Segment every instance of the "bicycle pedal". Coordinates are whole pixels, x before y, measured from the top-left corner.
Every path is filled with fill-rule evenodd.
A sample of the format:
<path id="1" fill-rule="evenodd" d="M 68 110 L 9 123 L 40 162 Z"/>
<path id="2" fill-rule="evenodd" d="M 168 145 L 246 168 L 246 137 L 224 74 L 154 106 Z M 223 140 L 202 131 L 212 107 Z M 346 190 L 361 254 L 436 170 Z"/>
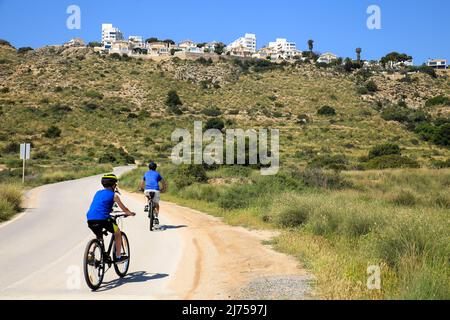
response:
<path id="1" fill-rule="evenodd" d="M 149 205 L 145 206 L 144 212 L 149 212 L 149 206 L 147 206 Z"/>

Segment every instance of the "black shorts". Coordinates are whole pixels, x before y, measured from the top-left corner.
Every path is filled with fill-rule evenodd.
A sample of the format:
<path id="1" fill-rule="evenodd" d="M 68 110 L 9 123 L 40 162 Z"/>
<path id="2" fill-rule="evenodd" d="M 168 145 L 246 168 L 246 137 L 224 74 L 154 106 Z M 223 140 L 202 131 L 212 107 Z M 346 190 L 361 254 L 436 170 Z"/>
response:
<path id="1" fill-rule="evenodd" d="M 105 230 L 112 234 L 116 233 L 119 229 L 117 225 L 117 224 L 114 223 L 114 220 L 110 219 L 106 220 L 92 220 L 88 221 L 88 225 L 89 227 L 97 237 L 102 237 L 103 233 L 103 230 Z"/>

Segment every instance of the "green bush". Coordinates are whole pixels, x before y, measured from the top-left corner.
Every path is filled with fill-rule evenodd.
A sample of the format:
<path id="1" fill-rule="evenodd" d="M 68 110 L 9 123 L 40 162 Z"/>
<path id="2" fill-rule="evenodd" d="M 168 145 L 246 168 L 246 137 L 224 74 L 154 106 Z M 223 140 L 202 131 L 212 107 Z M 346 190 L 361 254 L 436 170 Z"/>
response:
<path id="1" fill-rule="evenodd" d="M 20 150 L 20 144 L 16 142 L 10 142 L 3 148 L 3 152 L 9 154 L 14 153 L 18 153 Z"/>
<path id="2" fill-rule="evenodd" d="M 342 177 L 342 175 L 335 171 L 333 172 L 328 172 L 321 169 L 313 168 L 308 168 L 294 175 L 294 176 L 300 180 L 305 186 L 314 188 L 335 189 L 340 189 L 351 188 L 352 184 L 348 181 Z"/>
<path id="3" fill-rule="evenodd" d="M 376 92 L 378 91 L 378 87 L 374 81 L 368 81 L 365 85 L 365 87 L 369 93 L 370 91 L 371 93 Z"/>
<path id="4" fill-rule="evenodd" d="M 439 105 L 445 105 L 449 106 L 450 104 L 450 98 L 449 98 L 445 96 L 442 95 L 431 98 L 426 101 L 425 106 L 428 107 Z"/>
<path id="5" fill-rule="evenodd" d="M 317 113 L 320 115 L 328 116 L 332 116 L 336 115 L 336 113 L 335 109 L 329 106 L 324 106 L 320 108 Z"/>
<path id="6" fill-rule="evenodd" d="M 225 128 L 225 124 L 223 120 L 218 118 L 212 118 L 208 119 L 205 125 L 205 130 L 213 129 L 222 130 Z"/>
<path id="7" fill-rule="evenodd" d="M 18 49 L 17 52 L 19 54 L 24 54 L 30 51 L 33 51 L 33 48 L 29 47 L 22 47 Z"/>
<path id="8" fill-rule="evenodd" d="M 56 126 L 51 126 L 45 131 L 44 136 L 44 137 L 49 138 L 58 138 L 60 137 L 62 132 L 61 129 Z"/>
<path id="9" fill-rule="evenodd" d="M 389 155 L 381 156 L 371 159 L 363 165 L 365 169 L 370 170 L 381 170 L 385 169 L 406 168 L 420 168 L 420 164 L 416 161 L 412 159 L 398 155 Z"/>
<path id="10" fill-rule="evenodd" d="M 393 155 L 401 155 L 401 151 L 399 146 L 396 144 L 389 143 L 385 144 L 379 145 L 373 147 L 369 152 L 369 159 L 371 159 L 382 156 Z"/>
<path id="11" fill-rule="evenodd" d="M 20 210 L 22 202 L 22 193 L 21 189 L 17 186 L 12 184 L 0 184 L 0 222 L 6 221 L 12 217 L 16 213 Z"/>
<path id="12" fill-rule="evenodd" d="M 86 92 L 86 97 L 91 98 L 98 99 L 100 100 L 104 98 L 104 95 L 102 93 L 92 90 L 90 90 Z"/>
<path id="13" fill-rule="evenodd" d="M 346 155 L 323 155 L 315 157 L 312 161 L 308 162 L 308 167 L 311 168 L 332 169 L 333 170 L 346 170 L 348 167 L 348 159 L 344 156 Z"/>
<path id="14" fill-rule="evenodd" d="M 169 107 L 174 107 L 183 105 L 183 104 L 180 98 L 175 90 L 172 90 L 168 92 L 166 100 L 166 105 Z"/>
<path id="15" fill-rule="evenodd" d="M 182 189 L 195 183 L 202 183 L 207 182 L 208 179 L 205 168 L 201 165 L 196 165 L 190 164 L 192 165 L 182 165 L 178 167 L 176 171 L 173 179 L 175 184 L 178 189 Z"/>
<path id="16" fill-rule="evenodd" d="M 202 113 L 207 116 L 214 117 L 216 117 L 222 115 L 222 113 L 220 109 L 216 108 L 206 108 L 202 110 Z"/>

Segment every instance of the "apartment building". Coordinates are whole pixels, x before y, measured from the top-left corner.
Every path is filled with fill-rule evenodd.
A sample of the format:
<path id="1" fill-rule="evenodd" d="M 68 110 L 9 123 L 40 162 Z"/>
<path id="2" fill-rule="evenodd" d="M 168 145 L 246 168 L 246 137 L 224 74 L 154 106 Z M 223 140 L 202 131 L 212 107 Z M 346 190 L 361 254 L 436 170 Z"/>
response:
<path id="1" fill-rule="evenodd" d="M 111 24 L 102 24 L 102 43 L 105 49 L 109 50 L 110 48 L 111 50 L 112 45 L 115 41 L 119 41 L 124 40 L 124 37 L 122 32 L 117 28 L 113 27 L 113 25 Z"/>
<path id="2" fill-rule="evenodd" d="M 255 34 L 245 34 L 245 36 L 241 37 L 230 44 L 226 47 L 226 52 L 232 55 L 247 57 L 250 57 L 257 52 L 257 39 Z"/>
<path id="3" fill-rule="evenodd" d="M 278 38 L 275 42 L 270 42 L 268 46 L 268 47 L 272 52 L 272 58 L 289 60 L 294 58 L 295 56 L 299 54 L 299 52 L 296 47 L 296 43 L 292 42 L 288 42 L 287 39 L 282 38 Z"/>
<path id="4" fill-rule="evenodd" d="M 447 60 L 443 59 L 429 59 L 427 63 L 427 66 L 437 69 L 447 69 L 448 67 Z"/>

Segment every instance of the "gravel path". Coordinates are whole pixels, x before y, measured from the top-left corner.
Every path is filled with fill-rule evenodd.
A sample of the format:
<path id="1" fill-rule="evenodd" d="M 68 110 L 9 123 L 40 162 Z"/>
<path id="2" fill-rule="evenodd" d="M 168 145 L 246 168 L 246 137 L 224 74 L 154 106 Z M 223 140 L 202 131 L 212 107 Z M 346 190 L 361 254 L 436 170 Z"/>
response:
<path id="1" fill-rule="evenodd" d="M 289 276 L 278 276 L 257 278 L 249 283 L 246 287 L 242 289 L 238 297 L 239 299 L 248 300 L 306 300 L 313 299 L 313 289 L 314 277 L 306 275 L 305 276 L 299 275 L 293 275 Z"/>

